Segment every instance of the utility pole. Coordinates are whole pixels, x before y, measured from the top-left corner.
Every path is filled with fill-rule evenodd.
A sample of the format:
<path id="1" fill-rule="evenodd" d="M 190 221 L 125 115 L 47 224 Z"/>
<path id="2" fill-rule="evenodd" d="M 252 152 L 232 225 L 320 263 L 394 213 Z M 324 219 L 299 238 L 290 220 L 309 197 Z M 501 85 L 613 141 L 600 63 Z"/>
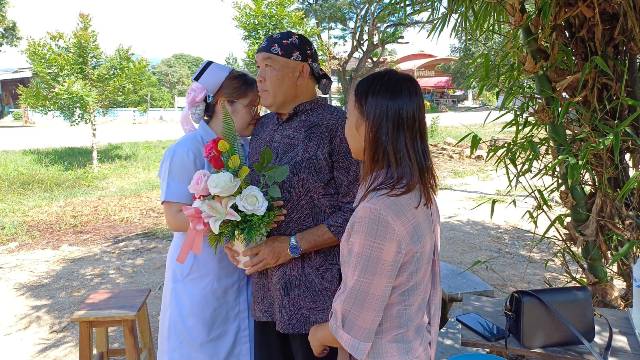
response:
<path id="1" fill-rule="evenodd" d="M 148 93 L 147 96 L 147 112 L 146 116 L 147 120 L 147 124 L 149 122 L 149 118 L 150 104 L 150 93 Z"/>

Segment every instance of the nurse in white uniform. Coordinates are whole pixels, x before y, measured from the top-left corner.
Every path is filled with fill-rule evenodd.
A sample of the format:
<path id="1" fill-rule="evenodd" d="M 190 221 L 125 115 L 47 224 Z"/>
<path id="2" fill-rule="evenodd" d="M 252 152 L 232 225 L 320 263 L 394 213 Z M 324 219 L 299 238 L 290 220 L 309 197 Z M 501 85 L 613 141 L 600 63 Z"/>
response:
<path id="1" fill-rule="evenodd" d="M 250 281 L 243 271 L 232 264 L 222 249 L 215 253 L 204 239 L 202 252 L 198 255 L 190 253 L 183 265 L 175 261 L 185 239 L 189 224 L 181 209 L 185 205 L 192 205 L 192 195 L 188 189 L 193 174 L 200 169 L 212 170 L 203 155 L 203 146 L 223 132 L 222 114 L 225 106 L 234 120 L 239 136 L 250 136 L 257 119 L 258 96 L 255 79 L 246 74 L 210 61 L 205 61 L 194 77 L 194 81 L 187 96 L 187 117 L 198 123 L 197 129 L 183 125 L 188 133 L 167 149 L 160 165 L 161 199 L 167 224 L 174 235 L 167 258 L 160 319 L 158 354 L 159 360 L 174 360 L 253 359 L 253 320 L 250 313 L 251 295 Z"/>

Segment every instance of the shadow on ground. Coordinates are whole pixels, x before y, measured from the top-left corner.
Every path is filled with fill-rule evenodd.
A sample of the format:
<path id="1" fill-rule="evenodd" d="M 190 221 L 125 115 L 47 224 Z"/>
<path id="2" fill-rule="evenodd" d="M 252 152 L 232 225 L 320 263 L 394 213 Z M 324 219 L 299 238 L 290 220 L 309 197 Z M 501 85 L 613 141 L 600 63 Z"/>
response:
<path id="1" fill-rule="evenodd" d="M 157 343 L 158 319 L 167 249 L 169 242 L 154 235 L 139 234 L 131 237 L 112 239 L 111 243 L 94 248 L 86 248 L 81 255 L 53 262 L 47 273 L 29 281 L 13 285 L 20 297 L 34 300 L 28 312 L 19 319 L 20 326 L 23 330 L 37 322 L 35 318 L 49 318 L 49 336 L 39 340 L 34 358 L 40 359 L 77 358 L 77 325 L 68 322 L 69 317 L 91 291 L 107 288 L 150 288 L 149 308 L 154 339 Z M 528 232 L 477 221 L 445 221 L 442 225 L 442 259 L 465 269 L 472 266 L 476 259 L 491 260 L 470 270 L 498 289 L 498 295 L 502 296 L 515 288 L 541 284 L 546 271 L 540 263 L 549 256 L 545 249 L 530 250 L 528 246 L 531 236 Z M 438 359 L 442 359 L 454 354 L 469 351 L 460 347 L 455 322 L 450 322 L 441 334 Z M 121 334 L 111 337 L 112 342 L 121 343 Z"/>
<path id="2" fill-rule="evenodd" d="M 34 125 L 28 125 L 18 124 L 14 125 L 12 124 L 2 124 L 1 126 L 0 124 L 0 129 L 4 129 L 19 128 L 34 127 Z"/>
<path id="3" fill-rule="evenodd" d="M 54 265 L 47 276 L 24 284 L 16 284 L 18 294 L 22 297 L 33 299 L 35 304 L 18 322 L 29 327 L 35 318 L 51 318 L 52 322 L 49 327 L 49 336 L 38 343 L 33 356 L 38 359 L 65 359 L 77 357 L 78 325 L 67 320 L 91 292 L 101 289 L 126 288 L 148 288 L 152 290 L 148 302 L 154 339 L 157 343 L 158 319 L 166 254 L 169 242 L 164 239 L 159 239 L 152 233 L 146 234 L 142 233 L 131 237 L 113 239 L 112 243 L 96 249 L 87 249 L 86 254 L 61 261 Z M 111 332 L 111 343 L 116 346 L 122 346 L 122 331 Z M 61 348 L 66 348 L 61 354 Z"/>
<path id="4" fill-rule="evenodd" d="M 38 164 L 45 166 L 59 166 L 68 171 L 69 170 L 82 169 L 92 166 L 92 152 L 90 148 L 78 147 L 69 147 L 67 148 L 41 149 L 28 150 L 24 152 L 33 157 Z M 104 147 L 100 147 L 98 154 L 99 161 L 104 164 L 113 163 L 113 162 L 130 160 L 133 156 L 133 154 L 125 152 L 122 145 L 118 144 L 111 144 Z"/>
<path id="5" fill-rule="evenodd" d="M 550 243 L 542 242 L 537 242 L 537 238 L 531 232 L 509 226 L 504 226 L 483 222 L 470 220 L 466 221 L 454 220 L 443 222 L 441 226 L 441 259 L 464 269 L 468 269 L 496 288 L 496 296 L 505 296 L 514 290 L 546 287 L 544 280 L 562 286 L 562 269 L 551 260 L 547 265 L 545 261 L 553 259 L 553 251 Z"/>

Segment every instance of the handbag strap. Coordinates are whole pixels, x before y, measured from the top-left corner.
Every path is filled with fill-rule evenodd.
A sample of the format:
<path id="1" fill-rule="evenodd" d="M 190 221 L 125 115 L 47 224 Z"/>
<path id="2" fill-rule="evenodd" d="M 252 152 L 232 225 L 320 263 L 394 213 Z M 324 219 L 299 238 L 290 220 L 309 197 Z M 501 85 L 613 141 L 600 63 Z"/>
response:
<path id="1" fill-rule="evenodd" d="M 511 335 L 511 329 L 514 318 L 512 303 L 512 300 L 514 296 L 514 293 L 511 293 L 505 301 L 504 309 L 505 321 L 505 327 L 507 334 L 505 337 L 504 342 L 506 358 L 508 359 L 510 358 L 509 354 L 508 341 Z"/>
<path id="2" fill-rule="evenodd" d="M 603 356 L 602 356 L 604 360 L 608 360 L 612 347 L 613 334 L 613 330 L 611 326 L 610 322 L 607 317 L 596 311 L 595 314 L 598 317 L 602 318 L 606 321 L 608 328 L 609 333 L 608 334 L 608 339 L 603 352 Z"/>
<path id="3" fill-rule="evenodd" d="M 531 291 L 525 290 L 521 290 L 521 292 L 526 293 L 532 296 L 538 300 L 559 320 L 580 340 L 595 357 L 598 360 L 608 360 L 609 355 L 612 347 L 612 343 L 613 333 L 612 328 L 608 319 L 602 315 L 598 313 L 595 314 L 598 316 L 604 318 L 607 323 L 609 332 L 607 343 L 604 350 L 602 355 L 596 352 L 591 345 L 569 321 L 555 308 L 548 303 L 542 298 L 538 295 Z"/>

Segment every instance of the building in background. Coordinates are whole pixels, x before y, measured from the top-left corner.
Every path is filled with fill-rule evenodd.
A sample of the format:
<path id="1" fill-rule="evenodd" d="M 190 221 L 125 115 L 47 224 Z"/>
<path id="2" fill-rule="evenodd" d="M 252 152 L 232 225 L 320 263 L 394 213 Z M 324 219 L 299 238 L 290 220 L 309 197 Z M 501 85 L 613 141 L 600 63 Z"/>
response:
<path id="1" fill-rule="evenodd" d="M 12 110 L 20 108 L 18 91 L 19 86 L 28 86 L 32 77 L 32 72 L 30 67 L 26 67 L 24 68 L 4 69 L 0 69 L 0 118 L 8 115 Z"/>
<path id="2" fill-rule="evenodd" d="M 461 100 L 460 96 L 464 94 L 463 92 L 455 89 L 451 75 L 440 70 L 438 66 L 442 64 L 448 64 L 458 60 L 454 57 L 444 57 L 422 52 L 402 56 L 393 62 L 393 64 L 397 70 L 411 75 L 416 78 L 422 89 L 425 99 L 432 102 L 437 105 L 455 105 Z"/>

